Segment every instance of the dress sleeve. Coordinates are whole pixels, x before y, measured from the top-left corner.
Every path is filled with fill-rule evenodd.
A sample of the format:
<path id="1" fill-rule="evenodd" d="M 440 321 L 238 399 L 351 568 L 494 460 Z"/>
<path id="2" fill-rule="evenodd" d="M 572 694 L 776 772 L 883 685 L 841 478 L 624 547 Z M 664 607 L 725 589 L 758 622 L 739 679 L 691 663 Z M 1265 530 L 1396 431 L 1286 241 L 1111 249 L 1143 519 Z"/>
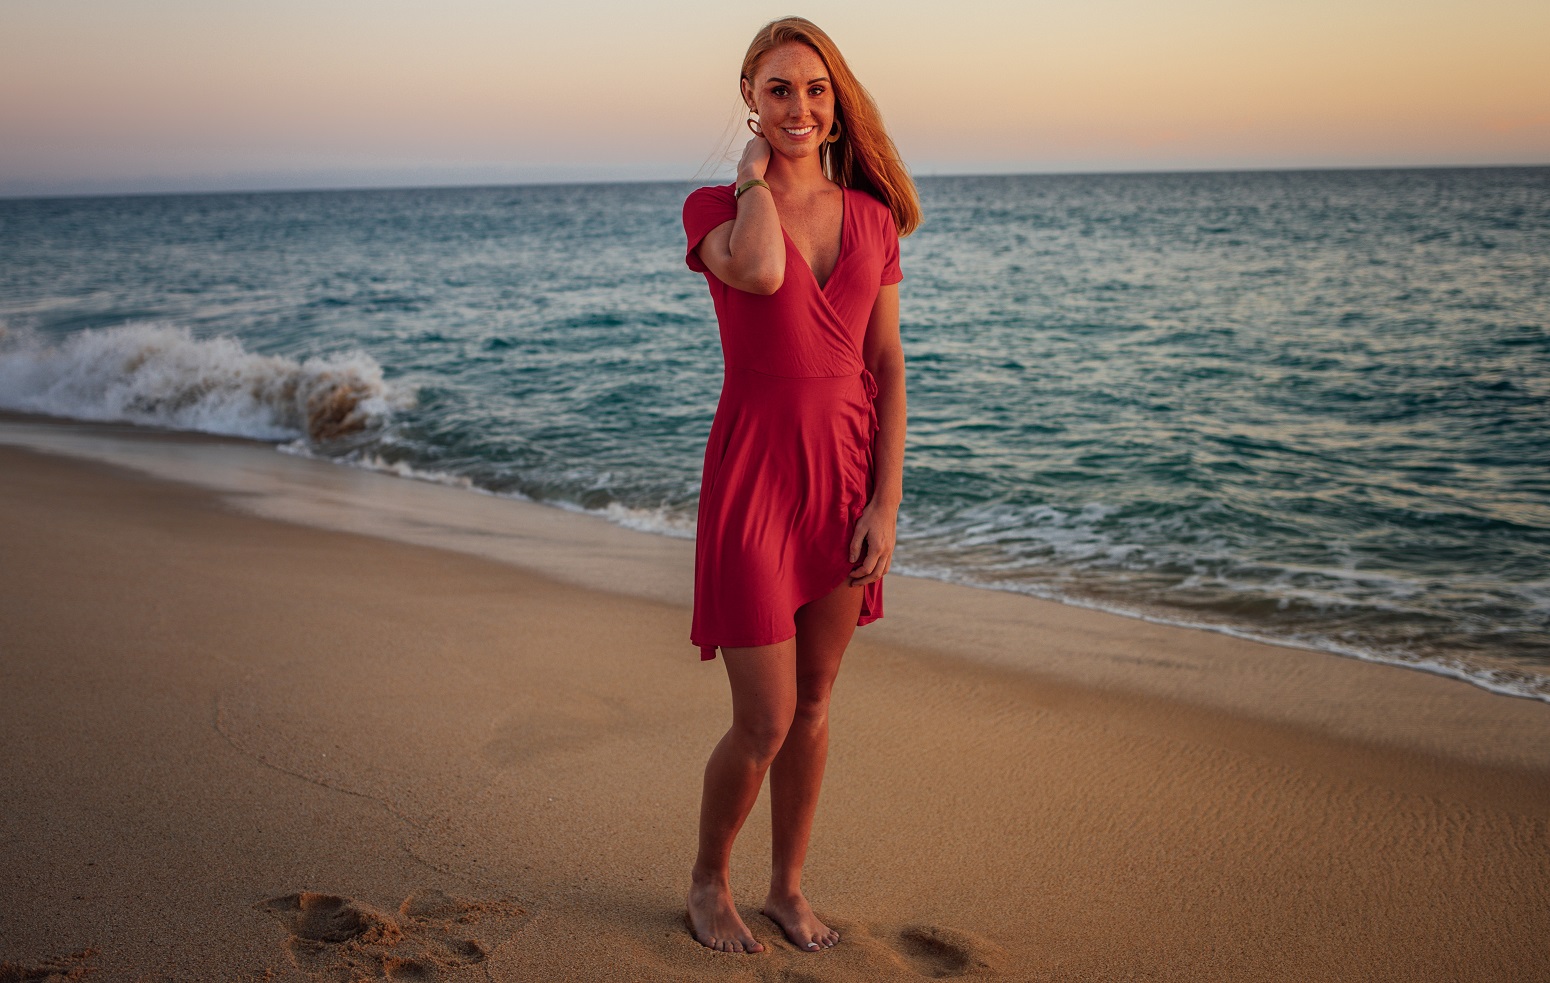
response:
<path id="1" fill-rule="evenodd" d="M 880 285 L 896 284 L 902 281 L 903 277 L 900 261 L 899 238 L 896 225 L 891 211 L 885 209 L 885 220 L 883 224 L 883 247 L 884 261 L 880 278 Z"/>
<path id="2" fill-rule="evenodd" d="M 708 268 L 702 261 L 697 252 L 698 246 L 708 233 L 717 227 L 736 218 L 736 202 L 730 186 L 701 187 L 688 195 L 683 208 L 683 221 L 687 238 L 686 262 L 690 269 L 700 273 L 708 272 Z"/>

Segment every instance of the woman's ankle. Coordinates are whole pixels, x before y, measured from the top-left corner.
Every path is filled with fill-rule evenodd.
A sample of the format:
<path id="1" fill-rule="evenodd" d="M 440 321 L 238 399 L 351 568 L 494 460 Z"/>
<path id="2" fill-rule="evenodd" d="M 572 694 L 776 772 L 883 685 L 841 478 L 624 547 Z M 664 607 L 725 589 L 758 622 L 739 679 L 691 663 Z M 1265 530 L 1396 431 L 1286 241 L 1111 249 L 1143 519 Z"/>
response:
<path id="1" fill-rule="evenodd" d="M 730 890 L 730 882 L 729 871 L 725 869 L 703 868 L 697 864 L 691 869 L 691 884 L 695 887 L 717 887 Z"/>
<path id="2" fill-rule="evenodd" d="M 792 884 L 777 884 L 772 882 L 767 895 L 767 900 L 777 902 L 794 900 L 804 898 L 799 882 Z"/>

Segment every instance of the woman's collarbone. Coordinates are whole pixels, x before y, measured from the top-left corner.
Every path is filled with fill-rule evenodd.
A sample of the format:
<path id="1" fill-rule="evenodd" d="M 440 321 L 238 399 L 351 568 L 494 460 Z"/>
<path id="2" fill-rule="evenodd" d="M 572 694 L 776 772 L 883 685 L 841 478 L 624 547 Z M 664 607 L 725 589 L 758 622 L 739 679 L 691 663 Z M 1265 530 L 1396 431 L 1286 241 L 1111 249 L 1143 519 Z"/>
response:
<path id="1" fill-rule="evenodd" d="M 814 274 L 822 282 L 836 263 L 842 246 L 843 204 L 837 192 L 831 204 L 822 200 L 823 195 L 814 195 L 799 203 L 777 201 L 777 208 L 787 234 Z"/>

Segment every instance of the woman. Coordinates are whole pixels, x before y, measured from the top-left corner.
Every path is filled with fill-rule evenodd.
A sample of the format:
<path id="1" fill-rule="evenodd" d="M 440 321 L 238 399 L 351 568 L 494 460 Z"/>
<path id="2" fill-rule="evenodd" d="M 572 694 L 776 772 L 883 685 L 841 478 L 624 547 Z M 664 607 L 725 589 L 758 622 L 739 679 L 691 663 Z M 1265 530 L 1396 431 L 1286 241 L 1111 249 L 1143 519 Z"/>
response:
<path id="1" fill-rule="evenodd" d="M 769 771 L 773 830 L 771 885 L 762 910 L 800 950 L 813 951 L 834 945 L 840 936 L 816 917 L 799 884 L 826 760 L 829 694 L 854 628 L 882 616 L 882 579 L 891 563 L 901 493 L 906 406 L 898 314 L 898 239 L 920 222 L 919 201 L 874 105 L 826 34 L 804 18 L 784 18 L 761 28 L 742 63 L 741 89 L 754 135 L 743 151 L 734 185 L 699 189 L 684 204 L 688 266 L 706 275 L 717 313 L 727 374 L 706 450 L 696 545 L 695 602 L 691 640 L 709 660 L 720 647 L 732 691 L 733 722 L 706 765 L 697 857 L 687 904 L 691 931 L 700 943 L 726 953 L 763 951 L 733 905 L 729 867 L 733 843 Z"/>

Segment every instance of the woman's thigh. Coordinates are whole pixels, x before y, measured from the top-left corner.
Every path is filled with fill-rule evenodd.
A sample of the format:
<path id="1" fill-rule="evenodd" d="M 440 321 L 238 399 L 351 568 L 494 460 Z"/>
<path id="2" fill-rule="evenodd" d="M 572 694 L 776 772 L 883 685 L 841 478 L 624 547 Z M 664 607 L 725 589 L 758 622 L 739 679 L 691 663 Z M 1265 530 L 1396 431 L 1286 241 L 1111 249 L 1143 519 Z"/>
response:
<path id="1" fill-rule="evenodd" d="M 862 604 L 864 589 L 843 583 L 827 595 L 802 606 L 796 614 L 795 668 L 801 697 L 826 699 L 838 671 L 842 657 L 855 631 Z"/>
<path id="2" fill-rule="evenodd" d="M 721 651 L 731 690 L 734 725 L 762 734 L 775 731 L 782 735 L 792 719 L 797 697 L 796 643 L 794 639 L 770 645 L 747 647 L 722 647 Z"/>

